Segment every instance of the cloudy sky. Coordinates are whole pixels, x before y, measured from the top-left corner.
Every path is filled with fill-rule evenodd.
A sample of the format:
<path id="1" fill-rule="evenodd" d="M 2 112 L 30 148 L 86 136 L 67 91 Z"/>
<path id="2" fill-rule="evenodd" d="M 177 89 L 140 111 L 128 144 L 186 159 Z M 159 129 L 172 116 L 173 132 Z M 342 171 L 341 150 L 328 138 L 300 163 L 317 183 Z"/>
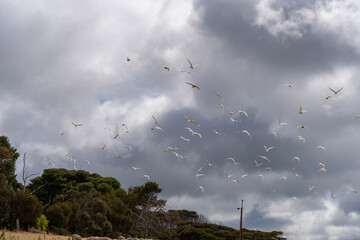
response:
<path id="1" fill-rule="evenodd" d="M 281 230 L 288 239 L 356 239 L 360 234 L 360 196 L 354 192 L 360 190 L 359 160 L 360 120 L 355 118 L 360 112 L 359 78 L 360 48 L 360 2 L 353 0 L 230 0 L 224 1 L 204 0 L 64 1 L 21 1 L 5 0 L 0 2 L 0 134 L 8 136 L 21 155 L 27 153 L 30 173 L 42 173 L 43 169 L 52 167 L 72 169 L 76 168 L 117 178 L 124 188 L 146 183 L 145 174 L 162 187 L 161 198 L 166 199 L 168 208 L 196 210 L 212 222 L 238 228 L 240 201 L 244 200 L 244 228 L 265 230 Z M 178 160 L 174 153 L 164 151 L 169 147 L 176 147 L 175 152 L 184 157 Z M 20 181 L 22 162 L 20 157 L 17 163 L 17 173 Z M 188 122 L 184 116 L 197 120 L 200 126 Z M 200 86 L 201 91 L 191 87 L 187 82 Z M 186 126 L 203 136 L 192 135 Z M 203 176 L 196 177 L 197 171 L 201 166 Z M 75 165 L 66 154 L 71 154 L 76 161 Z M 307 111 L 299 115 L 300 105 Z M 241 110 L 249 114 L 233 114 Z M 224 170 L 233 176 L 227 179 Z M 264 146 L 275 148 L 266 152 Z M 279 120 L 289 125 L 279 126 Z M 213 129 L 226 135 L 216 135 Z M 183 141 L 180 136 L 188 138 L 189 142 Z M 230 156 L 240 165 L 234 165 Z M 72 123 L 84 125 L 76 128 Z M 251 136 L 246 135 L 242 130 L 247 130 Z M 206 161 L 218 167 L 212 168 Z M 192 70 L 187 59 L 194 65 Z M 301 135 L 306 142 L 298 140 Z M 153 129 L 154 125 L 164 130 Z M 266 156 L 269 161 L 257 156 Z M 317 186 L 309 191 L 309 186 Z M 135 171 L 132 167 L 142 168 Z"/>

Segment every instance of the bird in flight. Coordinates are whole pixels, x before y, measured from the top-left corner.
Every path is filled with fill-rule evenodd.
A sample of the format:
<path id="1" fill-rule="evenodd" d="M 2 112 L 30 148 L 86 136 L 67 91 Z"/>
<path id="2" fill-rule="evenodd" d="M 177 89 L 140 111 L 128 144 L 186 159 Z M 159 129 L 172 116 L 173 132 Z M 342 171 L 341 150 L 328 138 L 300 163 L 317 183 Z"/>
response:
<path id="1" fill-rule="evenodd" d="M 325 99 L 327 100 L 332 97 L 330 96 L 326 96 Z"/>
<path id="2" fill-rule="evenodd" d="M 164 69 L 168 71 L 169 73 L 170 69 L 170 68 L 166 66 L 164 66 Z"/>
<path id="3" fill-rule="evenodd" d="M 291 197 L 291 199 L 295 200 L 297 203 L 298 201 L 297 197 Z"/>
<path id="4" fill-rule="evenodd" d="M 317 186 L 312 186 L 308 185 L 309 191 L 313 191 L 311 190 Z"/>
<path id="5" fill-rule="evenodd" d="M 120 125 L 123 126 L 125 128 L 125 132 L 128 133 L 129 132 L 128 129 L 127 125 L 124 123 Z"/>
<path id="6" fill-rule="evenodd" d="M 189 142 L 191 140 L 189 139 L 188 139 L 182 136 L 179 137 L 185 142 Z"/>
<path id="7" fill-rule="evenodd" d="M 271 162 L 266 156 L 258 155 L 259 158 L 262 158 L 269 162 Z"/>
<path id="8" fill-rule="evenodd" d="M 127 148 L 131 151 L 132 151 L 132 146 L 130 145 L 126 145 Z"/>
<path id="9" fill-rule="evenodd" d="M 188 127 L 184 128 L 188 130 L 191 132 L 192 136 L 194 135 L 198 135 L 201 139 L 202 137 L 203 136 L 199 133 L 192 130 L 192 129 Z"/>
<path id="10" fill-rule="evenodd" d="M 130 59 L 131 58 L 127 57 L 127 61 L 130 61 Z"/>
<path id="11" fill-rule="evenodd" d="M 214 90 L 211 92 L 213 92 L 217 95 L 216 96 L 220 98 L 223 103 L 224 101 L 221 95 Z"/>
<path id="12" fill-rule="evenodd" d="M 241 163 L 236 162 L 234 157 L 230 157 L 225 159 L 226 160 L 231 160 L 234 164 L 235 165 L 240 165 Z"/>
<path id="13" fill-rule="evenodd" d="M 261 173 L 260 175 L 256 175 L 260 177 L 261 177 L 261 178 L 263 182 L 264 177 Z"/>
<path id="14" fill-rule="evenodd" d="M 105 144 L 101 147 L 100 146 L 101 151 L 102 149 L 103 151 L 106 146 L 106 144 Z"/>
<path id="15" fill-rule="evenodd" d="M 225 169 L 224 172 L 227 178 L 233 177 L 233 175 L 229 175 Z"/>
<path id="16" fill-rule="evenodd" d="M 151 130 L 153 130 L 157 129 L 163 132 L 165 131 L 160 127 L 161 126 L 155 125 L 153 126 L 152 126 Z"/>
<path id="17" fill-rule="evenodd" d="M 136 170 L 140 170 L 142 168 L 138 168 L 133 166 L 132 169 L 136 171 Z"/>
<path id="18" fill-rule="evenodd" d="M 244 114 L 247 118 L 248 116 L 248 114 L 244 111 L 238 111 L 239 114 Z"/>
<path id="19" fill-rule="evenodd" d="M 354 190 L 356 189 L 350 188 L 346 188 L 347 191 L 352 191 L 354 194 L 358 195 L 358 191 Z"/>
<path id="20" fill-rule="evenodd" d="M 283 176 L 279 178 L 281 179 L 279 180 L 283 179 L 281 180 L 287 181 L 287 177 Z"/>
<path id="21" fill-rule="evenodd" d="M 187 84 L 192 86 L 192 88 L 195 88 L 199 90 L 200 91 L 202 90 L 196 85 L 188 82 L 184 82 Z"/>
<path id="22" fill-rule="evenodd" d="M 202 186 L 198 186 L 198 190 L 199 188 L 202 192 L 203 194 L 204 192 L 204 187 Z"/>
<path id="23" fill-rule="evenodd" d="M 331 198 L 335 199 L 336 195 L 335 193 L 331 192 Z"/>
<path id="24" fill-rule="evenodd" d="M 255 159 L 254 163 L 255 161 L 256 167 L 260 167 L 263 163 L 257 163 L 257 161 Z"/>
<path id="25" fill-rule="evenodd" d="M 322 146 L 318 145 L 320 146 L 317 146 L 317 150 L 318 149 L 326 151 L 326 148 Z"/>
<path id="26" fill-rule="evenodd" d="M 217 166 L 211 163 L 206 159 L 205 158 L 205 162 L 209 165 L 208 166 L 216 168 Z"/>
<path id="27" fill-rule="evenodd" d="M 173 154 L 177 157 L 178 161 L 180 161 L 184 159 L 183 156 L 176 152 L 172 151 Z"/>
<path id="28" fill-rule="evenodd" d="M 150 176 L 148 175 L 142 175 L 145 176 L 143 177 L 148 179 L 146 180 L 150 180 Z"/>
<path id="29" fill-rule="evenodd" d="M 273 134 L 275 137 L 278 142 L 278 134 L 275 132 L 269 132 L 269 134 Z"/>
<path id="30" fill-rule="evenodd" d="M 301 104 L 300 107 L 299 114 L 303 114 L 304 113 L 309 111 L 304 109 L 303 109 Z"/>
<path id="31" fill-rule="evenodd" d="M 301 176 L 297 174 L 295 168 L 294 166 L 293 171 L 295 177 L 299 176 Z"/>
<path id="32" fill-rule="evenodd" d="M 343 87 L 340 89 L 336 91 L 329 87 L 328 87 L 334 94 L 338 94 L 341 90 L 343 90 L 344 87 Z"/>
<path id="33" fill-rule="evenodd" d="M 265 145 L 264 144 L 265 151 L 268 152 L 270 152 L 268 151 L 275 148 L 273 147 L 268 147 Z"/>
<path id="34" fill-rule="evenodd" d="M 230 116 L 230 121 L 231 119 L 232 123 L 240 123 L 241 121 L 240 120 L 236 120 L 231 117 Z"/>
<path id="35" fill-rule="evenodd" d="M 247 130 L 240 130 L 242 131 L 237 131 L 237 133 L 244 133 L 248 135 L 251 140 L 252 138 L 250 134 Z"/>
<path id="36" fill-rule="evenodd" d="M 296 156 L 297 157 L 293 157 L 293 160 L 297 160 L 300 164 L 300 158 Z"/>
<path id="37" fill-rule="evenodd" d="M 214 133 L 217 135 L 222 136 L 226 136 L 226 134 L 222 133 L 219 132 L 213 129 Z"/>
<path id="38" fill-rule="evenodd" d="M 79 127 L 84 125 L 82 124 L 77 124 L 73 122 L 72 123 L 75 127 Z"/>
<path id="39" fill-rule="evenodd" d="M 270 174 L 272 171 L 273 170 L 269 167 L 265 167 L 267 168 L 264 168 L 264 170 L 268 170 Z"/>
<path id="40" fill-rule="evenodd" d="M 241 169 L 241 178 L 245 178 L 244 177 L 248 176 L 248 174 L 243 174 L 243 169 Z"/>
<path id="41" fill-rule="evenodd" d="M 234 179 L 230 181 L 236 183 L 237 186 L 240 186 L 239 180 L 235 179 Z"/>
<path id="42" fill-rule="evenodd" d="M 197 126 L 199 127 L 201 126 L 197 123 L 195 118 L 193 119 L 190 118 L 186 116 L 185 117 L 188 121 L 189 123 L 193 123 Z"/>
<path id="43" fill-rule="evenodd" d="M 118 133 L 112 138 L 116 139 L 119 135 L 119 133 Z"/>
<path id="44" fill-rule="evenodd" d="M 278 118 L 278 122 L 280 127 L 283 126 L 289 125 L 287 123 L 283 122 L 282 123 L 279 117 Z"/>
<path id="45" fill-rule="evenodd" d="M 194 69 L 194 67 L 192 63 L 191 63 L 189 59 L 187 59 L 188 63 L 190 64 L 190 68 L 193 69 Z"/>
<path id="46" fill-rule="evenodd" d="M 309 130 L 310 129 L 306 126 L 304 125 L 300 125 L 296 127 L 296 129 L 300 128 Z"/>
<path id="47" fill-rule="evenodd" d="M 305 143 L 305 139 L 301 136 L 297 136 L 298 140 L 304 143 Z"/>

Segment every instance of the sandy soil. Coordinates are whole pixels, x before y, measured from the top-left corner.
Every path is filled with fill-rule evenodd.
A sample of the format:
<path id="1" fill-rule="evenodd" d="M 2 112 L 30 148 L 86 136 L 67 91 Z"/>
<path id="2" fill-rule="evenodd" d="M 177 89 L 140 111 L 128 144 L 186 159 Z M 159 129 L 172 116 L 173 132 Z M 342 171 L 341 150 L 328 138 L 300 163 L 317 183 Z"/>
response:
<path id="1" fill-rule="evenodd" d="M 5 231 L 5 240 L 48 240 L 68 240 L 69 238 L 69 236 L 56 235 L 50 234 L 42 234 L 26 232 L 21 231 L 17 232 L 15 232 Z M 87 238 L 81 238 L 85 240 Z M 1 230 L 0 235 L 2 232 Z"/>

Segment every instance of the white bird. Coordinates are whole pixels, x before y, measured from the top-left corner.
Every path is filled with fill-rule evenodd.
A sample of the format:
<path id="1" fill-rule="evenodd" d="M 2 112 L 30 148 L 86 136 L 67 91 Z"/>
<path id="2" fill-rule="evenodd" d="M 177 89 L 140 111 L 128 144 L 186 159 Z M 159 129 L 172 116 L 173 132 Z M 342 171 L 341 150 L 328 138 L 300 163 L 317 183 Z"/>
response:
<path id="1" fill-rule="evenodd" d="M 282 123 L 279 117 L 278 118 L 279 125 L 280 127 L 283 126 L 289 125 L 287 123 L 283 122 Z"/>
<path id="2" fill-rule="evenodd" d="M 132 151 L 132 146 L 128 145 L 126 145 L 127 148 L 131 151 Z"/>
<path id="3" fill-rule="evenodd" d="M 157 129 L 163 132 L 165 131 L 160 127 L 161 126 L 155 125 L 153 126 L 152 126 L 151 130 L 153 130 Z"/>
<path id="4" fill-rule="evenodd" d="M 175 152 L 173 151 L 177 150 L 179 149 L 177 147 L 166 147 L 168 148 L 161 151 L 168 152 Z"/>
<path id="5" fill-rule="evenodd" d="M 269 173 L 273 172 L 271 171 L 273 170 L 269 167 L 265 167 L 267 168 L 264 168 L 264 170 L 269 170 Z"/>
<path id="6" fill-rule="evenodd" d="M 296 127 L 296 129 L 300 128 L 309 130 L 309 127 L 308 127 L 304 125 L 300 125 Z"/>
<path id="7" fill-rule="evenodd" d="M 258 155 L 259 158 L 262 158 L 269 162 L 271 162 L 266 156 Z"/>
<path id="8" fill-rule="evenodd" d="M 255 161 L 256 167 L 260 167 L 263 163 L 257 163 L 257 161 L 255 159 L 254 163 Z"/>
<path id="9" fill-rule="evenodd" d="M 224 108 L 225 108 L 223 104 L 219 102 L 217 103 L 219 104 L 221 108 L 223 113 L 224 113 Z"/>
<path id="10" fill-rule="evenodd" d="M 231 122 L 234 123 L 240 123 L 241 121 L 240 120 L 236 120 L 231 117 L 230 118 Z"/>
<path id="11" fill-rule="evenodd" d="M 298 201 L 297 197 L 291 197 L 291 199 L 295 200 L 297 203 Z"/>
<path id="12" fill-rule="evenodd" d="M 202 174 L 198 173 L 196 175 L 197 178 L 205 175 L 206 174 Z"/>
<path id="13" fill-rule="evenodd" d="M 199 173 L 203 168 L 203 166 L 201 166 L 198 170 L 197 168 L 197 173 Z"/>
<path id="14" fill-rule="evenodd" d="M 293 171 L 295 177 L 299 176 L 301 176 L 297 174 L 295 168 L 294 166 Z"/>
<path id="15" fill-rule="evenodd" d="M 297 139 L 302 142 L 305 143 L 305 138 L 304 138 L 301 136 L 297 136 Z"/>
<path id="16" fill-rule="evenodd" d="M 278 134 L 275 132 L 269 132 L 269 134 L 273 134 L 275 137 L 278 142 Z"/>
<path id="17" fill-rule="evenodd" d="M 233 175 L 229 175 L 225 169 L 224 172 L 227 178 L 233 177 Z"/>
<path id="18" fill-rule="evenodd" d="M 326 168 L 322 167 L 324 168 L 321 168 L 317 171 L 322 171 L 326 173 Z"/>
<path id="19" fill-rule="evenodd" d="M 309 189 L 309 191 L 313 191 L 311 190 L 317 186 L 312 186 L 308 185 Z"/>
<path id="20" fill-rule="evenodd" d="M 317 146 L 317 149 L 320 149 L 326 151 L 326 148 L 322 146 L 318 145 L 320 146 Z"/>
<path id="21" fill-rule="evenodd" d="M 237 131 L 237 133 L 244 133 L 248 135 L 251 140 L 252 138 L 250 134 L 247 130 L 240 130 L 242 131 Z"/>
<path id="22" fill-rule="evenodd" d="M 184 128 L 188 130 L 189 130 L 192 135 L 193 137 L 193 135 L 197 135 L 201 138 L 202 138 L 201 134 L 194 131 L 190 128 L 188 127 Z"/>
<path id="23" fill-rule="evenodd" d="M 142 175 L 145 176 L 143 177 L 148 179 L 146 180 L 150 180 L 150 176 L 148 175 Z"/>
<path id="24" fill-rule="evenodd" d="M 180 161 L 184 159 L 183 156 L 178 153 L 173 151 L 172 153 L 177 157 L 178 161 Z"/>
<path id="25" fill-rule="evenodd" d="M 202 192 L 203 194 L 204 192 L 204 187 L 202 186 L 198 186 L 198 190 L 199 188 Z"/>
<path id="26" fill-rule="evenodd" d="M 358 191 L 354 190 L 356 189 L 350 188 L 346 188 L 347 191 L 352 191 L 354 194 L 358 195 Z"/>
<path id="27" fill-rule="evenodd" d="M 325 164 L 320 162 L 319 165 L 323 168 L 325 169 L 326 168 Z"/>
<path id="28" fill-rule="evenodd" d="M 248 114 L 244 111 L 238 111 L 239 114 L 244 114 L 247 118 L 248 116 Z"/>
<path id="29" fill-rule="evenodd" d="M 201 126 L 197 123 L 195 118 L 193 119 L 190 118 L 186 116 L 185 117 L 188 121 L 189 123 L 193 123 L 197 126 L 199 127 Z"/>
<path id="30" fill-rule="evenodd" d="M 270 152 L 268 151 L 275 148 L 273 147 L 268 147 L 265 145 L 264 144 L 265 151 L 268 152 Z"/>
<path id="31" fill-rule="evenodd" d="M 55 164 L 53 162 L 49 162 L 48 165 L 50 166 L 54 166 L 55 168 Z"/>
<path id="32" fill-rule="evenodd" d="M 293 157 L 293 160 L 297 160 L 300 164 L 300 158 L 298 157 Z"/>
<path id="33" fill-rule="evenodd" d="M 205 158 L 205 162 L 209 165 L 208 166 L 216 168 L 217 166 L 211 163 L 206 159 Z"/>
<path id="34" fill-rule="evenodd" d="M 235 167 L 236 165 L 240 165 L 241 163 L 236 162 L 234 157 L 230 157 L 225 159 L 226 160 L 230 160 L 234 163 Z"/>
<path id="35" fill-rule="evenodd" d="M 185 142 L 189 142 L 191 140 L 189 139 L 188 139 L 182 136 L 179 137 Z"/>
<path id="36" fill-rule="evenodd" d="M 136 171 L 136 170 L 140 170 L 142 168 L 138 168 L 133 166 L 132 169 Z"/>
<path id="37" fill-rule="evenodd" d="M 236 183 L 237 186 L 241 185 L 240 184 L 238 180 L 236 179 L 234 179 L 230 181 Z"/>
<path id="38" fill-rule="evenodd" d="M 299 114 L 303 114 L 304 113 L 309 111 L 304 109 L 303 109 L 301 104 L 300 107 Z"/>
<path id="39" fill-rule="evenodd" d="M 245 178 L 244 177 L 248 176 L 248 174 L 243 174 L 243 169 L 241 169 L 241 178 Z"/>
<path id="40" fill-rule="evenodd" d="M 213 129 L 214 133 L 217 135 L 222 136 L 226 136 L 226 134 L 222 133 L 219 132 Z"/>
<path id="41" fill-rule="evenodd" d="M 287 181 L 287 177 L 283 176 L 279 178 L 281 179 L 279 180 L 283 179 L 281 180 Z"/>
<path id="42" fill-rule="evenodd" d="M 261 177 L 261 178 L 263 182 L 264 177 L 261 173 L 260 175 L 256 175 L 260 177 Z"/>

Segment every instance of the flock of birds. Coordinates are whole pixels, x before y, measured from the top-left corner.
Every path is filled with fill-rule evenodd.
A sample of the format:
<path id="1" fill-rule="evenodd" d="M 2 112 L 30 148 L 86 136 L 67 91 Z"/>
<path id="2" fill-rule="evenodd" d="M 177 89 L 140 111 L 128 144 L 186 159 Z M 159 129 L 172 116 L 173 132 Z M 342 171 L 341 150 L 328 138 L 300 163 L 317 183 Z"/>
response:
<path id="1" fill-rule="evenodd" d="M 264 145 L 264 154 L 259 154 L 254 161 L 256 168 L 263 169 L 264 173 L 255 175 L 262 181 L 273 171 L 269 154 L 276 147 Z M 201 139 L 204 137 L 200 132 L 200 121 L 194 118 L 184 116 L 188 124 L 185 128 L 190 137 L 180 136 L 178 137 L 185 143 L 189 143 L 195 137 Z M 236 157 L 226 157 L 224 161 L 231 161 L 235 167 L 240 166 L 240 176 L 236 178 L 233 174 L 229 174 L 227 170 L 223 170 L 224 176 L 231 183 L 237 186 L 240 186 L 242 180 L 250 175 L 245 173 L 245 169 L 241 167 L 242 163 L 236 161 Z M 229 110 L 229 119 L 233 124 L 241 123 L 241 116 L 248 119 L 248 114 L 245 110 L 233 111 Z M 167 147 L 166 149 L 162 149 L 161 151 L 173 154 L 177 160 L 181 161 L 185 158 L 179 153 L 179 148 L 175 147 Z M 151 127 L 151 131 L 159 131 L 165 134 L 165 130 L 162 128 L 157 119 L 156 113 L 151 116 L 153 123 Z M 219 93 L 214 90 L 212 90 L 216 97 L 222 113 L 225 114 L 226 109 L 224 105 L 224 99 Z M 273 135 L 276 141 L 278 141 L 278 132 L 281 128 L 285 127 L 289 124 L 281 121 L 278 115 L 278 129 L 275 131 L 271 131 L 268 133 Z M 294 177 L 301 177 L 293 166 L 292 171 L 289 169 L 290 174 L 286 176 L 281 176 L 278 180 L 286 182 L 291 175 Z M 196 179 L 206 176 L 203 172 L 204 166 L 200 166 L 194 169 Z M 337 90 L 328 87 L 332 94 L 325 97 L 326 100 L 334 97 L 341 93 L 343 89 L 343 87 Z M 325 162 L 318 162 L 318 172 L 322 174 L 326 174 L 327 170 Z M 249 131 L 245 129 L 236 131 L 236 133 L 247 136 L 250 142 L 254 139 Z M 191 70 L 195 70 L 195 67 L 188 58 L 187 60 L 190 70 L 179 70 L 183 73 L 192 74 Z M 75 171 L 77 169 L 76 165 L 77 161 L 74 156 L 70 154 L 66 154 L 67 158 L 73 163 Z M 214 169 L 219 167 L 207 159 L 204 159 L 204 165 Z M 201 91 L 200 87 L 194 83 L 188 82 L 184 82 L 196 91 Z M 112 137 L 115 141 L 119 137 L 120 132 L 114 132 L 109 128 L 103 128 L 106 130 L 112 131 Z M 226 134 L 216 130 L 212 129 L 213 134 L 220 137 L 225 137 Z M 299 142 L 305 144 L 306 140 L 302 135 L 295 136 Z M 300 105 L 298 114 L 302 115 L 309 112 Z M 124 122 L 121 126 L 123 133 L 129 133 L 128 127 Z M 205 193 L 206 189 L 206 186 L 198 185 L 196 187 L 200 192 Z M 82 127 L 83 123 L 78 123 L 72 122 L 71 124 L 76 128 Z M 357 195 L 358 195 L 358 191 L 352 188 L 346 188 L 345 191 L 350 191 Z M 300 125 L 295 128 L 298 129 L 302 129 L 309 130 L 309 127 L 304 125 Z M 320 145 L 315 148 L 322 151 L 327 151 L 326 147 Z M 50 159 L 44 157 L 45 160 L 49 161 L 48 166 L 56 166 Z M 178 70 L 164 65 L 163 69 L 169 72 L 173 69 Z M 300 164 L 301 160 L 297 155 L 292 159 Z M 308 185 L 308 190 L 311 191 L 318 186 L 312 185 Z M 136 171 L 143 169 L 132 165 L 132 170 Z M 272 187 L 272 191 L 275 193 L 279 191 L 279 187 Z M 130 151 L 134 150 L 133 149 L 132 145 L 126 145 L 126 148 Z M 335 199 L 337 193 L 331 192 L 330 197 Z M 103 151 L 107 145 L 106 143 L 98 148 Z M 113 158 L 124 158 L 124 155 L 114 155 Z M 150 180 L 150 176 L 144 173 L 143 177 L 148 180 Z M 294 84 L 284 84 L 290 88 L 294 88 Z M 297 197 L 293 196 L 291 199 L 298 201 Z M 128 56 L 126 61 L 130 62 L 131 60 Z M 64 131 L 61 130 L 60 135 L 64 135 Z M 354 118 L 359 119 L 360 115 L 359 115 Z M 86 162 L 90 165 L 89 161 Z"/>

